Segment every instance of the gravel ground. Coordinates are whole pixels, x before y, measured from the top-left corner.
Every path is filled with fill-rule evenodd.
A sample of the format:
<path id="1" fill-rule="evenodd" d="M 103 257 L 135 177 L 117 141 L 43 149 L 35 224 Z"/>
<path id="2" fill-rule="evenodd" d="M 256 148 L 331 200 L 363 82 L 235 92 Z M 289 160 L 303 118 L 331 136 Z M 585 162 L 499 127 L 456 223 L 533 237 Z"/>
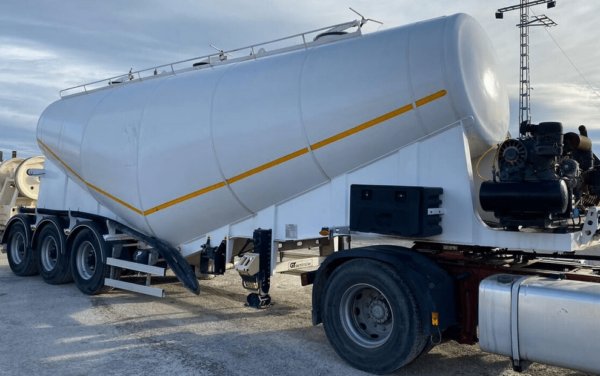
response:
<path id="1" fill-rule="evenodd" d="M 329 345 L 322 326 L 312 327 L 310 313 L 311 287 L 301 287 L 297 276 L 279 275 L 274 277 L 271 294 L 275 304 L 267 310 L 255 310 L 243 306 L 246 294 L 236 273 L 228 272 L 225 276 L 201 282 L 201 296 L 191 294 L 172 278 L 162 285 L 168 297 L 159 299 L 118 291 L 94 297 L 82 295 L 73 284 L 54 286 L 46 285 L 39 277 L 16 277 L 9 269 L 5 255 L 0 255 L 0 375 L 124 375 L 128 374 L 223 375 L 367 375 L 346 365 L 335 353 Z M 401 375 L 519 375 L 512 371 L 507 358 L 483 353 L 475 346 L 463 346 L 450 342 L 439 346 L 396 374 Z M 584 375 L 574 371 L 534 364 L 523 375 Z"/>

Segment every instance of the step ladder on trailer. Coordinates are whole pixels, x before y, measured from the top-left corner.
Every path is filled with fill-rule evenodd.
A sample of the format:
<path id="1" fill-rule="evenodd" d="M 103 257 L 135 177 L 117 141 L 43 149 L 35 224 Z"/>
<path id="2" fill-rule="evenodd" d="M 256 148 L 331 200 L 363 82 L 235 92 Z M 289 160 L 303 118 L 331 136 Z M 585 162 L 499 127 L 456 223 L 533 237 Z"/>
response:
<path id="1" fill-rule="evenodd" d="M 104 240 L 112 246 L 113 250 L 113 257 L 107 257 L 106 264 L 110 266 L 110 277 L 105 279 L 105 285 L 112 287 L 143 294 L 158 297 L 164 297 L 165 295 L 163 288 L 151 287 L 152 276 L 162 277 L 166 277 L 166 268 L 150 265 L 155 263 L 157 258 L 157 253 L 138 240 L 126 234 L 107 234 L 103 236 Z M 127 247 L 133 247 L 144 250 L 148 252 L 148 263 L 146 264 L 119 259 L 122 250 Z M 145 284 L 141 284 L 123 281 L 118 278 L 123 270 L 127 270 L 135 272 L 140 275 L 145 277 Z"/>

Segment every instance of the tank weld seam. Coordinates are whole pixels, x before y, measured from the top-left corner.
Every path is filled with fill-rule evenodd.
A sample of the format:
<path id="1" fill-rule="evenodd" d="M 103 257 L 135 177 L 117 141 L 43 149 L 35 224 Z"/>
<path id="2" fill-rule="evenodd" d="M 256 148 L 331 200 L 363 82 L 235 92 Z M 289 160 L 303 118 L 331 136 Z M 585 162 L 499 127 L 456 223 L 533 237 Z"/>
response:
<path id="1" fill-rule="evenodd" d="M 447 94 L 447 90 L 441 90 L 419 99 L 413 103 L 405 105 L 347 130 L 312 144 L 308 147 L 303 148 L 232 177 L 225 180 L 176 198 L 153 207 L 146 210 L 141 210 L 94 185 L 88 182 L 72 168 L 55 154 L 50 148 L 39 139 L 38 144 L 80 181 L 88 187 L 120 204 L 138 214 L 144 216 L 150 215 L 159 211 L 213 191 L 242 180 L 254 175 L 282 164 L 306 154 L 373 127 L 381 123 L 396 117 L 441 98 Z"/>
<path id="2" fill-rule="evenodd" d="M 226 180 L 227 184 L 231 184 L 271 168 L 303 155 L 308 153 L 310 151 L 307 147 L 294 152 L 254 168 Z"/>

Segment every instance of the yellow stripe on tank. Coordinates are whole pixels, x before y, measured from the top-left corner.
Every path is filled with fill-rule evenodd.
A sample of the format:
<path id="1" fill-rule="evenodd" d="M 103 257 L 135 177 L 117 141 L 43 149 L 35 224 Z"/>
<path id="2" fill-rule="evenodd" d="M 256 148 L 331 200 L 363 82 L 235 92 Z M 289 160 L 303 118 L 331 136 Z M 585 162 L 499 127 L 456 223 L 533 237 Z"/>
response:
<path id="1" fill-rule="evenodd" d="M 385 121 L 410 111 L 414 108 L 412 104 L 408 104 L 378 117 L 373 119 L 354 127 L 335 135 L 315 143 L 311 145 L 311 149 L 316 150 L 323 147 L 340 140 L 365 130 L 381 123 Z"/>
<path id="2" fill-rule="evenodd" d="M 212 185 L 201 189 L 169 201 L 149 209 L 145 210 L 142 214 L 146 216 L 169 207 L 199 196 L 203 195 L 207 193 L 221 188 L 226 186 L 226 182 L 219 182 Z"/>
<path id="3" fill-rule="evenodd" d="M 61 164 L 78 179 L 88 187 L 105 196 L 140 215 L 145 215 L 142 211 L 134 206 L 122 200 L 98 187 L 90 183 L 84 179 L 79 174 L 60 158 L 44 143 L 38 139 L 38 143 L 42 149 L 46 150 L 51 156 Z"/>
<path id="4" fill-rule="evenodd" d="M 310 148 L 303 148 L 251 169 L 220 182 L 211 185 L 168 201 L 143 211 L 120 199 L 108 192 L 88 182 L 72 168 L 68 165 L 53 151 L 48 146 L 38 139 L 38 144 L 52 156 L 57 161 L 74 176 L 91 189 L 140 215 L 147 216 L 162 210 L 237 182 L 266 170 L 277 166 L 308 153 L 312 150 L 317 150 L 331 144 L 373 127 L 386 121 L 411 111 L 418 107 L 425 105 L 445 96 L 447 93 L 446 89 L 439 91 L 419 99 L 413 103 L 407 104 L 396 109 L 351 128 L 310 145 Z"/>
<path id="5" fill-rule="evenodd" d="M 444 90 L 440 90 L 440 91 L 424 97 L 420 99 L 415 102 L 416 106 L 419 107 L 434 101 L 446 95 L 448 91 Z"/>
<path id="6" fill-rule="evenodd" d="M 228 184 L 232 184 L 236 182 L 271 168 L 308 153 L 310 149 L 304 148 L 274 160 L 240 174 L 226 180 Z"/>

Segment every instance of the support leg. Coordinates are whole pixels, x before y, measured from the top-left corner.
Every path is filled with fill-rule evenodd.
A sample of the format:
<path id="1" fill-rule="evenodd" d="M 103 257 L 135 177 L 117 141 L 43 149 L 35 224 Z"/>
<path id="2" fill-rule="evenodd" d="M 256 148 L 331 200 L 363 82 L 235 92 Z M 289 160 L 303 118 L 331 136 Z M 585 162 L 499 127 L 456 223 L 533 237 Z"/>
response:
<path id="1" fill-rule="evenodd" d="M 248 306 L 256 308 L 265 308 L 269 306 L 271 302 L 271 298 L 269 294 L 270 285 L 271 267 L 272 230 L 256 229 L 253 234 L 254 249 L 251 257 L 258 256 L 258 271 L 254 273 L 250 271 L 243 272 L 236 266 L 242 277 L 244 287 L 257 290 L 247 296 L 247 302 Z"/>

